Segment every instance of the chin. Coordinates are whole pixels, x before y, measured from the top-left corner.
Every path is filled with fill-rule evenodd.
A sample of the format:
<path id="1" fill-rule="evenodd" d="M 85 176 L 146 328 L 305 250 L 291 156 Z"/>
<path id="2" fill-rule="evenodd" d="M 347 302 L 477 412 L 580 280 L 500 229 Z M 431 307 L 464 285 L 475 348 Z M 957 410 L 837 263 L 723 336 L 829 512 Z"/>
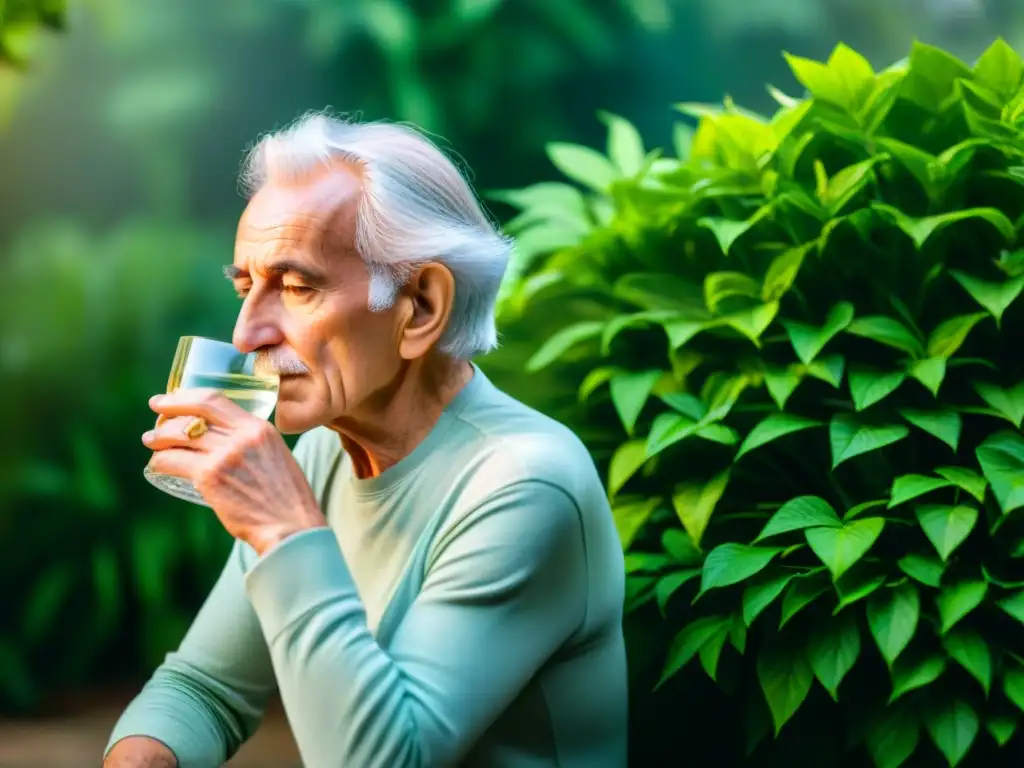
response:
<path id="1" fill-rule="evenodd" d="M 274 414 L 274 423 L 279 432 L 286 435 L 300 434 L 320 426 L 324 423 L 318 416 L 321 414 L 305 413 L 297 404 L 279 401 Z"/>

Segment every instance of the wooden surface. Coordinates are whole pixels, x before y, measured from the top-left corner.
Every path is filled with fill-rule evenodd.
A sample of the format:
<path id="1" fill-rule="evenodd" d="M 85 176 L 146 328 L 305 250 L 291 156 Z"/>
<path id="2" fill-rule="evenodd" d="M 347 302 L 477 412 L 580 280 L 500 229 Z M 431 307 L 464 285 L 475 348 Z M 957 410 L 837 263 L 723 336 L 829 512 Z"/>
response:
<path id="1" fill-rule="evenodd" d="M 88 694 L 70 697 L 58 705 L 54 714 L 46 717 L 23 720 L 0 720 L 0 768 L 81 768 L 100 765 L 103 749 L 114 723 L 134 692 L 119 691 Z M 230 768 L 301 768 L 297 750 L 279 702 L 273 701 L 259 730 L 226 765 Z"/>

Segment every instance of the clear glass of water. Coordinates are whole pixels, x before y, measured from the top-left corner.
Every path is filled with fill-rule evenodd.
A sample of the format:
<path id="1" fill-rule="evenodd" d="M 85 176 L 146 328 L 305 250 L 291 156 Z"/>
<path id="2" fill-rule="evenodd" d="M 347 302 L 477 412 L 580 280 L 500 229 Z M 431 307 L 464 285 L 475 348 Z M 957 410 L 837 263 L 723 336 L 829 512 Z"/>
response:
<path id="1" fill-rule="evenodd" d="M 167 392 L 171 393 L 179 389 L 200 388 L 215 389 L 256 417 L 268 420 L 276 405 L 279 381 L 278 375 L 261 364 L 255 353 L 241 354 L 231 343 L 193 336 L 186 336 L 179 339 L 167 385 Z M 147 466 L 143 472 L 147 480 L 161 490 L 180 499 L 202 506 L 209 506 L 191 483 L 181 478 L 154 472 Z"/>

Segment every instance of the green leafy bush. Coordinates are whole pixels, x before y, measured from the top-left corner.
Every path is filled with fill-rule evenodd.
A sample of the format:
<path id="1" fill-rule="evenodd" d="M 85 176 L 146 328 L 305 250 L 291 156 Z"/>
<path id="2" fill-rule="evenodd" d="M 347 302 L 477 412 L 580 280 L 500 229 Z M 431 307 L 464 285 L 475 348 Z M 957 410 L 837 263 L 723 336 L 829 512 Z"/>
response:
<path id="1" fill-rule="evenodd" d="M 149 454 L 139 437 L 155 420 L 147 399 L 165 387 L 178 335 L 185 333 L 226 337 L 237 305 L 214 268 L 230 250 L 231 231 L 193 229 L 179 222 L 136 218 L 100 236 L 65 221 L 45 220 L 29 225 L 4 253 L 6 275 L 0 290 L 0 419 L 5 435 L 0 447 L 0 580 L 10 586 L 0 604 L 0 711 L 26 712 L 42 705 L 54 690 L 100 682 L 105 684 L 149 670 L 180 640 L 204 594 L 222 566 L 231 539 L 207 509 L 181 503 L 148 485 L 141 473 Z"/>
<path id="2" fill-rule="evenodd" d="M 747 756 L 761 764 L 903 764 L 1005 759 L 1024 739 L 1017 734 L 1024 706 L 1024 372 L 1016 345 L 1024 334 L 1024 249 L 1017 249 L 1024 207 L 1024 62 L 1000 39 L 971 67 L 937 48 L 915 43 L 909 58 L 877 74 L 862 56 L 840 44 L 825 63 L 787 56 L 807 99 L 770 89 L 781 107 L 769 120 L 735 106 L 678 105 L 698 126 L 677 125 L 676 160 L 648 151 L 629 122 L 610 115 L 608 152 L 557 143 L 548 148 L 553 163 L 579 186 L 547 183 L 495 195 L 521 211 L 509 226 L 523 246 L 500 304 L 509 348 L 492 364 L 501 373 L 525 364 L 547 383 L 516 391 L 576 425 L 605 472 L 627 560 L 630 631 L 653 620 L 673 638 L 660 647 L 631 642 L 635 679 L 658 683 L 651 706 L 678 735 L 683 712 L 725 702 L 720 730 L 734 728 L 744 748 L 715 735 L 718 764 Z M 830 762 L 802 740 L 784 760 L 787 734 L 801 729 L 843 753 Z M 727 697 L 700 687 L 706 675 Z"/>

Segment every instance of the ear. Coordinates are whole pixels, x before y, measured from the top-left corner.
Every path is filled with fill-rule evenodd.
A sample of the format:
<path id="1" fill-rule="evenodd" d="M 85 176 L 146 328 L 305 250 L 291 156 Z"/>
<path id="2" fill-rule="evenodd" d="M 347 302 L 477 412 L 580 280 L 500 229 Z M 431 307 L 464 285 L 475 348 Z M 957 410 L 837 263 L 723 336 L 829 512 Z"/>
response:
<path id="1" fill-rule="evenodd" d="M 438 343 L 448 324 L 455 297 L 455 283 L 453 275 L 446 266 L 436 263 L 427 263 L 416 270 L 405 284 L 402 291 L 407 307 L 404 326 L 401 331 L 399 342 L 399 353 L 403 359 L 410 360 L 424 356 Z"/>

